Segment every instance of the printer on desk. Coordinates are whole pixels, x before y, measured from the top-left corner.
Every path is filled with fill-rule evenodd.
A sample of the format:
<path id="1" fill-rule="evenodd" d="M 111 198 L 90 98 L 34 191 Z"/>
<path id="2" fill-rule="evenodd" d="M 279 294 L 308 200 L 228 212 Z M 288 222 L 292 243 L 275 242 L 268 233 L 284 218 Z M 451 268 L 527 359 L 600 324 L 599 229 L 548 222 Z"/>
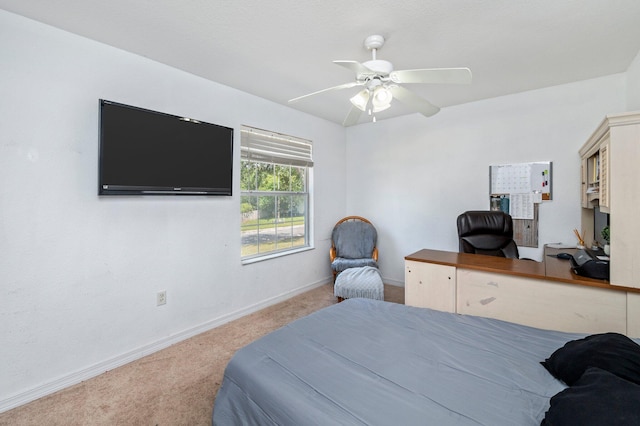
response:
<path id="1" fill-rule="evenodd" d="M 571 266 L 574 272 L 579 275 L 590 278 L 609 280 L 610 272 L 609 260 L 602 260 L 590 250 L 586 249 L 580 249 L 575 252 L 570 259 Z"/>

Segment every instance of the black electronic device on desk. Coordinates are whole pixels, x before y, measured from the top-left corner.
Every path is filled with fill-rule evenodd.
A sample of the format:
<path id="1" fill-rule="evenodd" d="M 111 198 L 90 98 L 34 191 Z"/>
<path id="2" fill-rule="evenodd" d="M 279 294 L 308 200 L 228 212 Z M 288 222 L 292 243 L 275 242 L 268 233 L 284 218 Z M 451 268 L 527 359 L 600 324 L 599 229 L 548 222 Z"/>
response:
<path id="1" fill-rule="evenodd" d="M 610 268 L 608 260 L 603 260 L 597 256 L 592 251 L 585 249 L 580 249 L 573 254 L 570 260 L 571 266 L 574 272 L 579 275 L 590 278 L 608 280 L 610 275 Z"/>

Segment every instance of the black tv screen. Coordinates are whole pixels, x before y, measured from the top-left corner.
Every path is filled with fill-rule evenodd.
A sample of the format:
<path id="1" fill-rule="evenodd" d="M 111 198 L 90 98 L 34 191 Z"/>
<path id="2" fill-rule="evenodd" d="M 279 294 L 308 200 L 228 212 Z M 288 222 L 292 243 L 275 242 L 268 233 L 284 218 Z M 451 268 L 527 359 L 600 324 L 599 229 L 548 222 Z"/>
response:
<path id="1" fill-rule="evenodd" d="M 100 99 L 100 110 L 99 195 L 232 195 L 233 149 L 233 129 L 188 118 L 158 112 Z"/>

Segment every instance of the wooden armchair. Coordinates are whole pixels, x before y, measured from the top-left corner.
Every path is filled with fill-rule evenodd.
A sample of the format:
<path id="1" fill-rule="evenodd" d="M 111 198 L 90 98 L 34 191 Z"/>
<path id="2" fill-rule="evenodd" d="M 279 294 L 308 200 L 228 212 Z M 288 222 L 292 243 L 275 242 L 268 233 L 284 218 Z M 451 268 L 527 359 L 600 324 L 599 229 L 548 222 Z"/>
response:
<path id="1" fill-rule="evenodd" d="M 348 216 L 337 222 L 332 231 L 330 254 L 330 260 L 333 273 L 334 283 L 338 274 L 346 269 L 365 266 L 370 266 L 377 267 L 378 256 L 377 241 L 377 232 L 371 221 L 359 216 Z"/>

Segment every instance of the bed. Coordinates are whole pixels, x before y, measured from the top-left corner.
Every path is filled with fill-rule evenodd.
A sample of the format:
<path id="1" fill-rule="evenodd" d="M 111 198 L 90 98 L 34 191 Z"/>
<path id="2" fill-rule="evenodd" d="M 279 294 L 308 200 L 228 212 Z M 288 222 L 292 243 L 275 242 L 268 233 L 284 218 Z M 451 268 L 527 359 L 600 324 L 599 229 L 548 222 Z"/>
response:
<path id="1" fill-rule="evenodd" d="M 540 425 L 550 407 L 550 398 L 574 389 L 548 372 L 550 365 L 541 364 L 568 342 L 584 339 L 586 335 L 537 329 L 493 319 L 455 314 L 368 299 L 348 299 L 293 322 L 240 349 L 233 357 L 226 368 L 223 382 L 215 400 L 212 418 L 214 425 L 479 425 Z M 638 367 L 640 377 L 640 355 Z"/>

